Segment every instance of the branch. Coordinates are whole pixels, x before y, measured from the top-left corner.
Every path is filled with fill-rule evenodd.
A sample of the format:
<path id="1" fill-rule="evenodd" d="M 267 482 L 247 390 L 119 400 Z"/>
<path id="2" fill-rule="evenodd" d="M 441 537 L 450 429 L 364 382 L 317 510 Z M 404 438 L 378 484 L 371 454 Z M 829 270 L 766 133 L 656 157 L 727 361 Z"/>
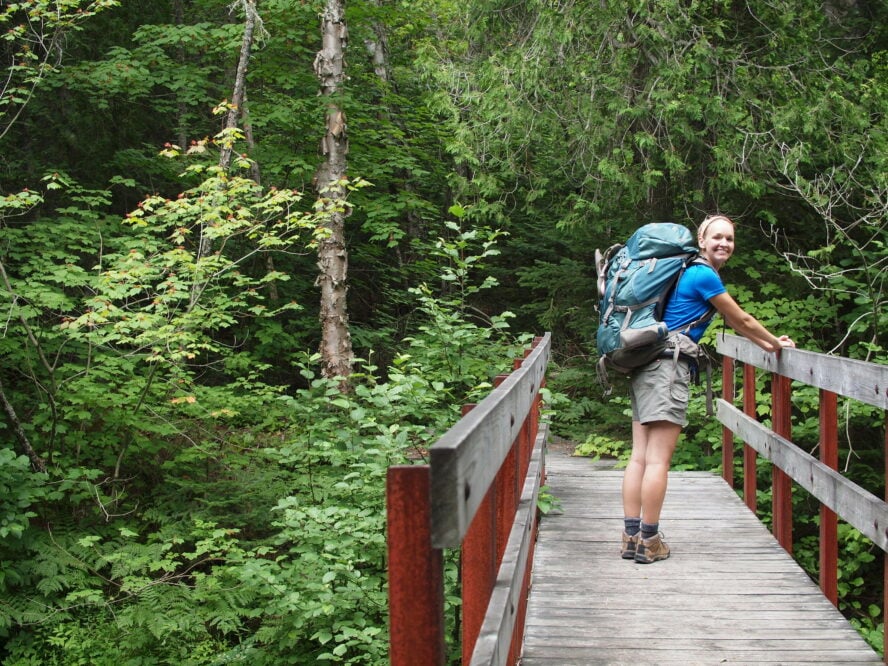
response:
<path id="1" fill-rule="evenodd" d="M 31 462 L 32 467 L 37 471 L 46 472 L 46 463 L 35 451 L 31 445 L 27 436 L 23 429 L 12 404 L 8 401 L 2 379 L 0 377 L 0 400 L 6 413 L 18 441 Z"/>

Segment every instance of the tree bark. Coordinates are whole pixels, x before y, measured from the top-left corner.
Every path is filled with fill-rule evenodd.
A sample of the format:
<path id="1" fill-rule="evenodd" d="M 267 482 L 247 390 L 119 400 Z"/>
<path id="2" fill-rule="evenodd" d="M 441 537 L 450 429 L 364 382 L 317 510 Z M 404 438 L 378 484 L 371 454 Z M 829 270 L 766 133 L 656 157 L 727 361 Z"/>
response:
<path id="1" fill-rule="evenodd" d="M 374 21 L 370 26 L 375 39 L 365 39 L 364 44 L 373 66 L 374 72 L 380 80 L 383 98 L 378 115 L 384 126 L 395 125 L 406 136 L 410 135 L 401 117 L 401 111 L 395 102 L 386 102 L 385 97 L 389 91 L 397 92 L 397 87 L 391 73 L 388 55 L 388 40 L 385 26 L 380 21 Z M 427 227 L 425 222 L 415 209 L 409 208 L 405 211 L 406 223 L 406 232 L 409 238 L 423 240 L 427 238 Z M 397 188 L 416 196 L 416 189 L 407 170 L 400 168 L 395 172 L 398 177 Z M 411 248 L 413 243 L 406 243 L 406 257 L 402 253 L 401 244 L 394 246 L 399 266 L 403 267 L 407 263 L 413 262 L 416 258 Z M 392 136 L 389 140 L 395 142 L 402 140 Z M 377 1 L 376 6 L 380 6 Z"/>
<path id="2" fill-rule="evenodd" d="M 347 310 L 347 290 L 348 256 L 344 232 L 344 224 L 349 211 L 345 185 L 347 166 L 348 140 L 345 114 L 334 97 L 344 79 L 344 52 L 347 42 L 347 30 L 344 16 L 345 0 L 327 0 L 322 17 L 322 49 L 315 58 L 314 69 L 320 83 L 320 94 L 328 99 L 326 110 L 326 132 L 321 142 L 321 150 L 324 160 L 317 171 L 315 182 L 325 220 L 325 234 L 319 244 L 317 285 L 320 289 L 320 307 L 322 371 L 325 377 L 349 377 L 352 371 L 353 357 Z M 347 383 L 343 382 L 341 388 L 347 391 Z"/>
<path id="3" fill-rule="evenodd" d="M 225 130 L 230 130 L 237 127 L 245 96 L 246 74 L 251 53 L 256 26 L 258 21 L 257 0 L 241 0 L 245 15 L 244 30 L 232 97 L 228 110 L 225 126 Z M 225 169 L 229 168 L 233 147 L 232 142 L 225 140 L 221 146 L 219 166 Z"/>
<path id="4" fill-rule="evenodd" d="M 235 79 L 233 94 L 229 106 L 223 131 L 233 130 L 238 126 L 238 122 L 245 95 L 246 73 L 251 53 L 257 23 L 261 24 L 257 9 L 257 0 L 241 0 L 245 16 L 244 30 Z M 227 170 L 230 165 L 233 148 L 233 138 L 229 135 L 224 137 L 220 149 L 219 167 L 223 170 Z M 205 235 L 202 227 L 198 249 L 197 260 L 209 255 L 212 249 L 210 238 Z"/>
<path id="5" fill-rule="evenodd" d="M 31 445 L 29 440 L 25 432 L 11 403 L 8 401 L 2 379 L 0 379 L 0 401 L 6 414 L 13 431 L 22 449 L 29 459 L 34 470 L 42 472 L 46 472 L 46 463 L 36 452 Z"/>

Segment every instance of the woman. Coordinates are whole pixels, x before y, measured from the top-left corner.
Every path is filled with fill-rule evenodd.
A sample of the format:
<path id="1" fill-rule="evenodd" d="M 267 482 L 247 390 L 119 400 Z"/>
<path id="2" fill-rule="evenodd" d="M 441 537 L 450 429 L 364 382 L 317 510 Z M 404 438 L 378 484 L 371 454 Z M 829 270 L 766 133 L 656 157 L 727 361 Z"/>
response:
<path id="1" fill-rule="evenodd" d="M 631 378 L 632 427 L 633 443 L 631 456 L 624 474 L 622 489 L 624 520 L 621 552 L 622 558 L 645 564 L 669 558 L 670 550 L 659 531 L 660 514 L 665 496 L 670 462 L 682 428 L 688 423 L 686 417 L 691 369 L 688 360 L 665 358 L 654 361 L 636 371 Z M 664 321 L 672 331 L 702 318 L 713 308 L 723 316 L 728 326 L 769 352 L 779 352 L 780 348 L 796 346 L 788 336 L 775 336 L 753 317 L 744 311 L 726 291 L 718 272 L 734 251 L 734 224 L 727 216 L 716 215 L 705 218 L 697 232 L 701 261 L 688 266 L 665 308 Z M 708 319 L 687 331 L 687 336 L 697 343 L 710 323 Z"/>

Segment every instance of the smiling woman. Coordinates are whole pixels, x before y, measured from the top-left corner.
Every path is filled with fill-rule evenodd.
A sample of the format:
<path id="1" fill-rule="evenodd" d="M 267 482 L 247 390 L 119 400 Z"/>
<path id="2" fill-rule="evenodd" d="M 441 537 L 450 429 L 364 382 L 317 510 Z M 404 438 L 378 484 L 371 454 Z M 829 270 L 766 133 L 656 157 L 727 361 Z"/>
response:
<path id="1" fill-rule="evenodd" d="M 705 219 L 698 230 L 698 243 L 700 247 L 702 257 L 718 270 L 730 257 L 733 253 L 734 247 L 734 228 L 733 223 L 729 218 L 722 216 L 710 216 Z"/>
<path id="2" fill-rule="evenodd" d="M 659 358 L 635 371 L 631 376 L 630 393 L 633 417 L 632 425 L 633 443 L 631 456 L 625 471 L 622 488 L 624 519 L 621 552 L 622 558 L 645 564 L 668 558 L 671 551 L 659 531 L 659 518 L 666 491 L 669 467 L 681 430 L 687 423 L 686 416 L 691 375 L 697 372 L 694 361 L 668 351 L 669 358 Z M 748 338 L 767 351 L 776 352 L 784 346 L 795 346 L 789 336 L 774 336 L 753 317 L 744 311 L 726 291 L 718 272 L 734 253 L 734 224 L 727 216 L 715 215 L 705 218 L 698 230 L 699 257 L 704 261 L 691 264 L 682 275 L 666 306 L 663 319 L 670 330 L 685 330 L 684 335 L 695 343 L 699 341 L 711 321 L 708 312 L 719 312 L 736 332 Z"/>

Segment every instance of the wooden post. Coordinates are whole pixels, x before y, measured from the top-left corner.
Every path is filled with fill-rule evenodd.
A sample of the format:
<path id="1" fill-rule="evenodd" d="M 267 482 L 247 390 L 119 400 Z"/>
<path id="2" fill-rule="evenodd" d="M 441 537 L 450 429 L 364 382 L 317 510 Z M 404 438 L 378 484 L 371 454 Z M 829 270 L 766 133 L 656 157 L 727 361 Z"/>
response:
<path id="1" fill-rule="evenodd" d="M 428 465 L 391 466 L 387 473 L 387 510 L 390 640 L 390 666 L 414 666 L 418 664 L 441 666 L 445 663 L 443 571 L 443 551 L 431 547 L 430 474 Z"/>
<path id="2" fill-rule="evenodd" d="M 744 500 L 749 509 L 755 513 L 757 509 L 757 476 L 756 451 L 744 442 L 743 451 L 743 474 Z M 752 418 L 757 418 L 756 411 L 756 372 L 755 367 L 745 362 L 743 368 L 743 412 Z"/>
<path id="3" fill-rule="evenodd" d="M 821 503 L 820 510 L 819 551 L 819 582 L 822 592 L 834 605 L 838 607 L 837 574 L 838 546 L 837 533 L 837 515 L 830 509 Z M 838 462 L 838 429 L 837 394 L 821 389 L 820 394 L 820 460 L 831 469 L 837 470 Z"/>
<path id="4" fill-rule="evenodd" d="M 525 478 L 529 467 L 533 445 L 532 438 L 532 415 L 535 407 L 532 404 L 530 410 L 523 421 L 515 442 L 513 442 L 513 447 L 517 448 L 516 489 L 516 498 L 520 499 L 521 487 Z M 523 359 L 516 359 L 513 364 L 513 369 L 517 371 L 520 369 L 523 363 Z M 532 348 L 525 351 L 525 358 L 532 352 Z"/>
<path id="5" fill-rule="evenodd" d="M 734 488 L 734 451 L 733 453 L 734 443 L 733 432 L 727 427 L 723 425 L 722 432 L 722 456 L 723 478 L 731 488 Z M 722 364 L 723 374 L 722 378 L 723 388 L 723 399 L 727 402 L 733 405 L 735 397 L 734 374 L 734 359 L 729 356 L 723 356 Z"/>
<path id="6" fill-rule="evenodd" d="M 466 533 L 461 548 L 462 648 L 462 663 L 468 664 L 481 629 L 490 597 L 496 581 L 497 569 L 496 487 L 494 484 L 488 491 Z M 473 405 L 466 405 L 462 411 L 463 416 L 470 411 Z"/>
<path id="7" fill-rule="evenodd" d="M 888 607 L 888 553 L 883 551 L 883 602 L 882 606 L 883 612 L 883 617 Z M 886 475 L 884 478 L 888 479 L 888 411 L 886 411 L 885 418 L 885 425 L 883 455 Z M 883 662 L 888 664 L 888 632 L 883 632 Z M 888 484 L 886 484 L 885 495 L 885 500 L 888 501 Z"/>
<path id="8" fill-rule="evenodd" d="M 498 569 L 503 557 L 520 496 L 518 472 L 519 463 L 517 450 L 514 441 L 496 476 L 494 483 L 496 502 L 496 568 Z M 494 380 L 494 386 L 498 386 L 507 379 L 509 375 L 499 375 Z"/>
<path id="9" fill-rule="evenodd" d="M 776 465 L 772 465 L 772 509 L 773 521 L 772 530 L 779 543 L 790 555 L 793 551 L 792 532 L 792 479 Z M 772 428 L 775 433 L 791 441 L 791 379 L 774 372 L 772 376 Z"/>

